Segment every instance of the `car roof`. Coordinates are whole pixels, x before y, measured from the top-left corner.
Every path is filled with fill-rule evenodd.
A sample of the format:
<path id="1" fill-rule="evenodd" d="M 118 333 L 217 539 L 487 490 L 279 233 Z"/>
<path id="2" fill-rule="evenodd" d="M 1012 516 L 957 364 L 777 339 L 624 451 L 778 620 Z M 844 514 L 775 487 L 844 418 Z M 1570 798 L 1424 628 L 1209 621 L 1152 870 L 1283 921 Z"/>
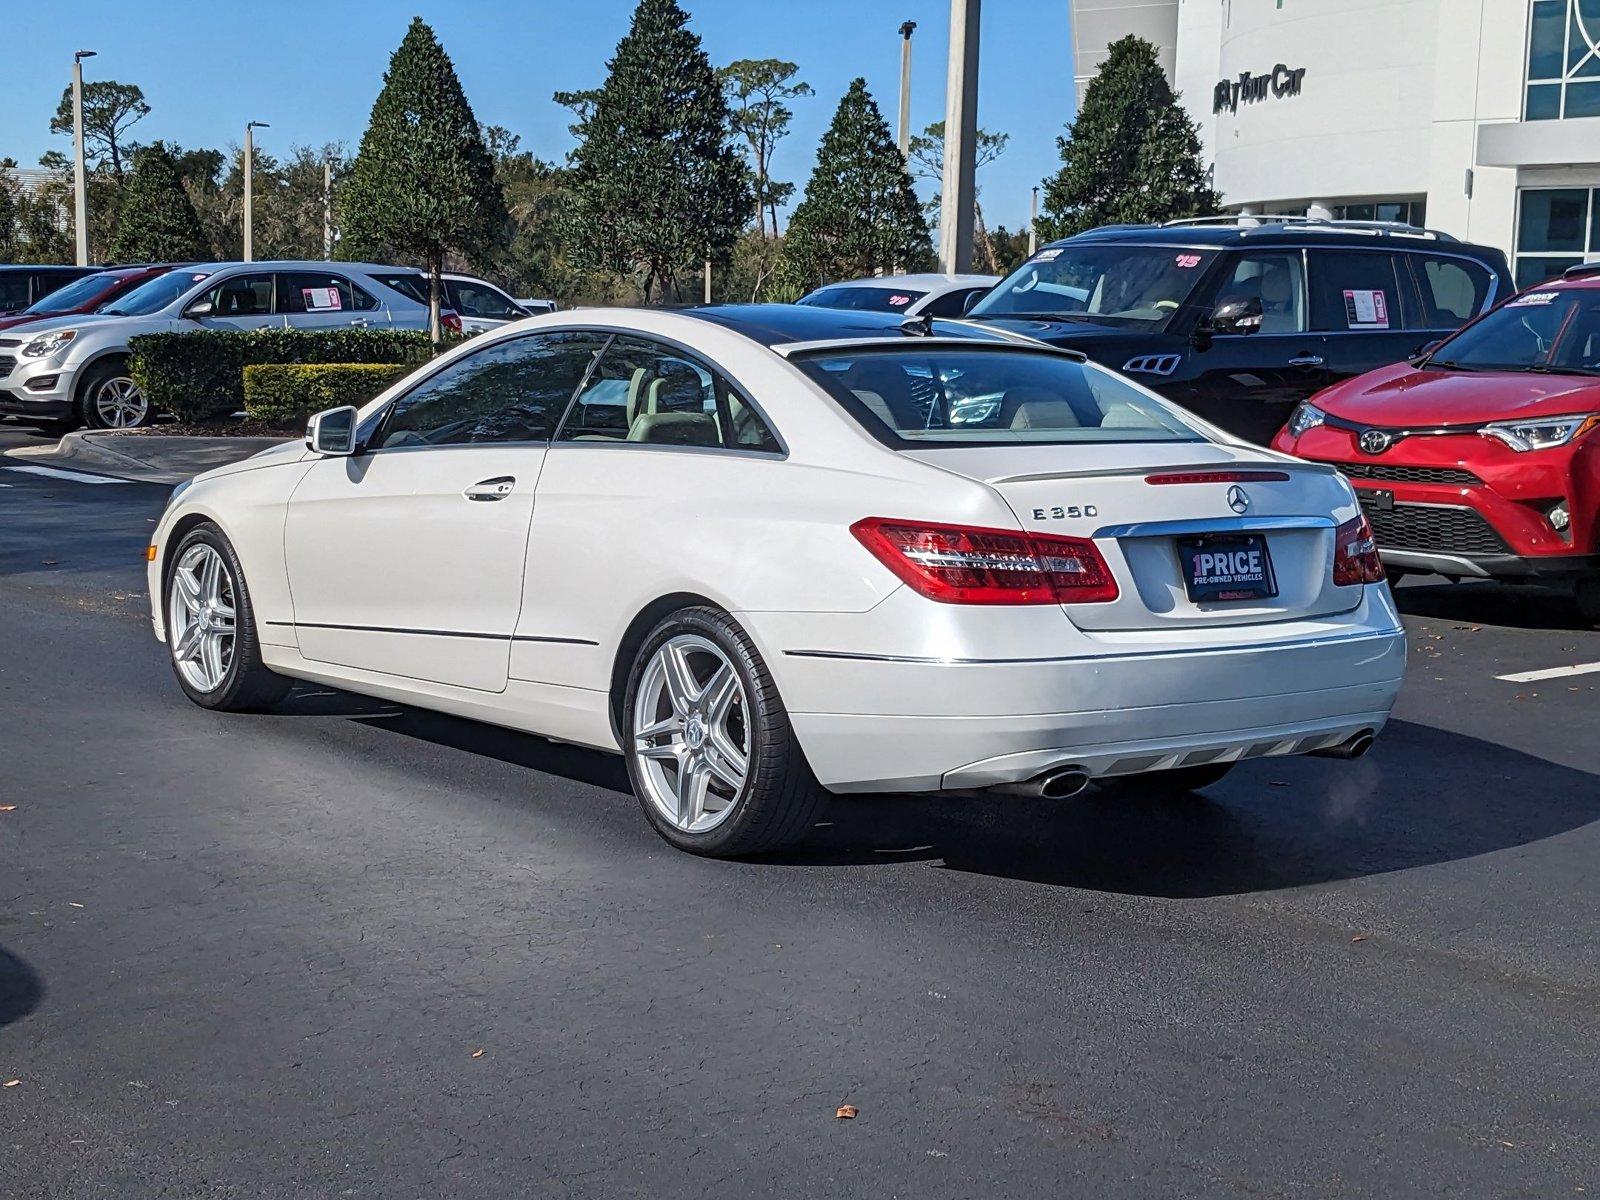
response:
<path id="1" fill-rule="evenodd" d="M 907 318 L 900 314 L 783 304 L 713 305 L 679 310 L 681 314 L 727 328 L 769 347 L 798 343 L 859 340 L 874 338 L 895 339 L 919 336 L 906 328 Z M 930 332 L 939 336 L 991 342 L 1013 340 L 1000 333 L 964 322 L 935 320 L 929 323 Z"/>
<path id="2" fill-rule="evenodd" d="M 1433 249 L 1443 252 L 1475 251 L 1487 254 L 1494 253 L 1488 247 L 1462 242 L 1446 234 L 1391 222 L 1327 221 L 1261 218 L 1258 222 L 1243 223 L 1231 217 L 1225 221 L 1198 220 L 1157 225 L 1133 224 L 1103 226 L 1045 244 L 1045 248 L 1060 248 L 1075 245 L 1132 242 L 1143 244 L 1217 248 L 1270 245 L 1357 248 L 1379 245 L 1417 250 Z"/>
<path id="3" fill-rule="evenodd" d="M 204 262 L 182 265 L 198 270 L 215 271 L 239 268 L 312 271 L 332 269 L 344 269 L 370 274 L 423 274 L 418 268 L 365 262 L 334 260 L 254 260 L 249 262 L 241 261 Z"/>
<path id="4" fill-rule="evenodd" d="M 929 290 L 945 287 L 987 285 L 998 282 L 999 276 L 975 274 L 911 273 L 907 274 L 868 277 L 851 280 L 840 280 L 821 286 L 813 291 L 821 291 L 834 287 L 867 287 L 887 289 L 918 288 Z"/>

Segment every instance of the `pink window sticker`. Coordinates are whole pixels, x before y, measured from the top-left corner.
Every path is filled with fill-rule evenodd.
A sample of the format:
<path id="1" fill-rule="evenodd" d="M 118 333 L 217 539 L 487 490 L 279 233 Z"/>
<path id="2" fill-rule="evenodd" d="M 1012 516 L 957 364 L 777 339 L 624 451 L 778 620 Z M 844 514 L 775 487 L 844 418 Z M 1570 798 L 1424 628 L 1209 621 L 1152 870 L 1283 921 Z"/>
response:
<path id="1" fill-rule="evenodd" d="M 1385 292 L 1380 289 L 1345 289 L 1343 293 L 1348 329 L 1373 330 L 1390 328 Z"/>
<path id="2" fill-rule="evenodd" d="M 323 311 L 338 310 L 342 308 L 342 299 L 337 287 L 317 287 L 315 288 L 302 288 L 303 305 L 306 311 Z"/>
<path id="3" fill-rule="evenodd" d="M 1175 259 L 1176 266 L 1183 269 L 1191 269 L 1199 265 L 1202 260 L 1202 256 L 1198 254 L 1178 254 Z"/>
<path id="4" fill-rule="evenodd" d="M 888 299 L 889 305 L 893 307 L 903 307 L 911 302 L 912 297 L 904 294 L 893 294 Z"/>

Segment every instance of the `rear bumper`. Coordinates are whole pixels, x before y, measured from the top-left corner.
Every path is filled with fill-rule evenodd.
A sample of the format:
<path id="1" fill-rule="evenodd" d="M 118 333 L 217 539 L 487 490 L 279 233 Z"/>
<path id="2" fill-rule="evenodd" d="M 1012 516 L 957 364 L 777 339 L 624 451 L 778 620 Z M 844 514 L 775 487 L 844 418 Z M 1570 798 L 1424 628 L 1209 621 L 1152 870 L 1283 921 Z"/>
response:
<path id="1" fill-rule="evenodd" d="M 1400 687 L 1406 656 L 1404 632 L 1390 621 L 1286 641 L 1026 662 L 982 663 L 892 660 L 861 655 L 785 659 L 782 683 L 796 733 L 820 782 L 835 792 L 922 791 L 1023 782 L 1049 769 L 1076 765 L 1094 776 L 1126 774 L 1181 765 L 1310 752 L 1383 727 Z M 851 697 L 857 712 L 815 711 L 804 700 Z"/>

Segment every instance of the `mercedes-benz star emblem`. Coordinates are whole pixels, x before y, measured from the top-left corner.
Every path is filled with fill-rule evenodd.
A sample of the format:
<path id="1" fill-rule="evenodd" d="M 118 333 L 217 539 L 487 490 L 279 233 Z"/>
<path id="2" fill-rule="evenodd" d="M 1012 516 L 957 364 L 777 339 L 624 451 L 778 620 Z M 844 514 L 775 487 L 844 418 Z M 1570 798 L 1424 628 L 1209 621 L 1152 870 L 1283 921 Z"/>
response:
<path id="1" fill-rule="evenodd" d="M 1237 485 L 1231 485 L 1226 494 L 1226 501 L 1231 510 L 1237 514 L 1243 514 L 1250 506 L 1250 499 L 1243 489 Z"/>
<path id="2" fill-rule="evenodd" d="M 1358 445 L 1362 452 L 1371 455 L 1381 454 L 1391 446 L 1394 439 L 1388 432 L 1378 429 L 1368 429 L 1361 432 L 1358 441 Z"/>

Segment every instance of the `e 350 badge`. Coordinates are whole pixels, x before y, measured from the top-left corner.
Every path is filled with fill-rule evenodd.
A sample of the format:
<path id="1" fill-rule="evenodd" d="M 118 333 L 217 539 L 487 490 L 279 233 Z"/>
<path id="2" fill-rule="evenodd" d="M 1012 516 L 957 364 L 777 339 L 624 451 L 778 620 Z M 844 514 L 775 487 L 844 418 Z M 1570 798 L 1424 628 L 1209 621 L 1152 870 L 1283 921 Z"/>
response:
<path id="1" fill-rule="evenodd" d="M 1036 520 L 1056 520 L 1082 518 L 1090 518 L 1098 516 L 1097 505 L 1037 507 L 1032 510 L 1032 517 Z"/>

